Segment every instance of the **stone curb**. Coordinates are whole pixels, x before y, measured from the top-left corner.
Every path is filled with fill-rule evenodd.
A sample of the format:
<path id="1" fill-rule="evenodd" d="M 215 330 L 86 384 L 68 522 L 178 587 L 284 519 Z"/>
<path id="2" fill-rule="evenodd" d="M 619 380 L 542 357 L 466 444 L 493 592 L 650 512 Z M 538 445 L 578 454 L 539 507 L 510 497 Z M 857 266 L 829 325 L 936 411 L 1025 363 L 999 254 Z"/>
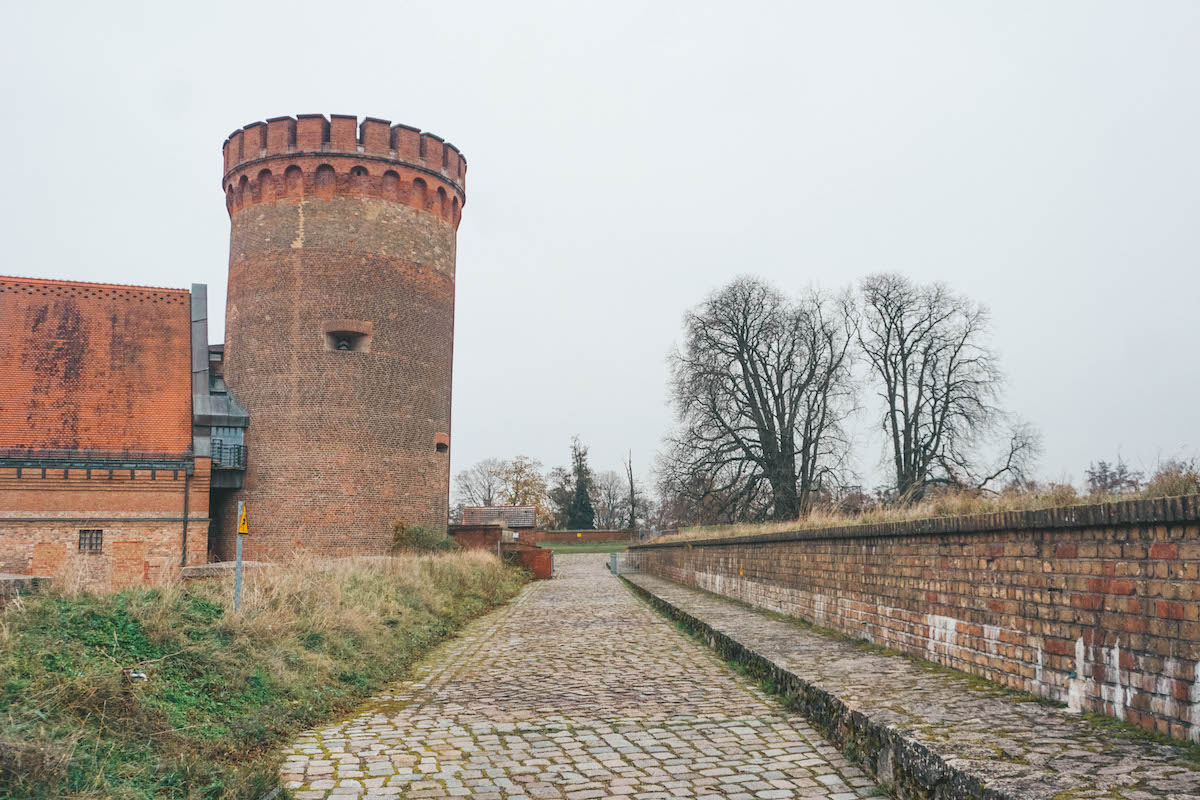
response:
<path id="1" fill-rule="evenodd" d="M 625 585 L 659 611 L 705 637 L 710 647 L 724 657 L 748 666 L 757 676 L 773 680 L 779 694 L 797 703 L 797 709 L 837 747 L 848 755 L 874 778 L 902 798 L 948 800 L 1023 800 L 1016 795 L 988 788 L 980 778 L 947 763 L 945 759 L 907 735 L 907 731 L 874 721 L 866 714 L 850 709 L 841 699 L 783 667 L 726 634 L 631 581 L 621 578 Z"/>

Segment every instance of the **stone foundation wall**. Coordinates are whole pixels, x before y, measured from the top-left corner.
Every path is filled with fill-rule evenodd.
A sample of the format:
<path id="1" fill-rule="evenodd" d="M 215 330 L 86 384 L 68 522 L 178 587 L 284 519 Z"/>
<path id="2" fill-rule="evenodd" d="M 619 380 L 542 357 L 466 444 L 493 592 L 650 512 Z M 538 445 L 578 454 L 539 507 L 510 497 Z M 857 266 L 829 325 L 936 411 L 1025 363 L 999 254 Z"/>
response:
<path id="1" fill-rule="evenodd" d="M 1200 496 L 1178 498 L 687 542 L 648 543 L 632 549 L 643 570 L 988 679 L 1062 703 L 1074 710 L 1101 712 L 1178 738 L 1200 740 Z"/>

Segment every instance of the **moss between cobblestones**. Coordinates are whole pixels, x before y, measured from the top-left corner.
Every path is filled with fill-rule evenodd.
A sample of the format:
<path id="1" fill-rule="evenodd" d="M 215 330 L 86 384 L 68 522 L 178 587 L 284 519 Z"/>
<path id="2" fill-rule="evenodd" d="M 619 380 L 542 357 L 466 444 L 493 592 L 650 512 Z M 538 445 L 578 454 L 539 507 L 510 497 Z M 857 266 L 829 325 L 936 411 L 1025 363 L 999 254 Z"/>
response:
<path id="1" fill-rule="evenodd" d="M 1183 752 L 1187 759 L 1181 764 L 1193 770 L 1200 770 L 1200 743 L 1184 742 L 1166 735 L 1127 723 L 1110 716 L 1093 712 L 1084 712 L 1081 716 L 1095 726 L 1103 729 L 1110 734 L 1127 739 L 1151 742 L 1172 747 Z"/>
<path id="2" fill-rule="evenodd" d="M 100 595 L 48 592 L 25 597 L 0 610 L 0 799 L 112 798 L 116 800 L 256 798 L 278 784 L 278 747 L 296 733 L 352 707 L 386 683 L 401 677 L 416 659 L 471 619 L 514 596 L 526 578 L 483 552 L 341 561 L 317 567 L 299 564 L 252 571 L 247 577 L 241 614 L 232 614 L 230 580 L 212 580 Z"/>

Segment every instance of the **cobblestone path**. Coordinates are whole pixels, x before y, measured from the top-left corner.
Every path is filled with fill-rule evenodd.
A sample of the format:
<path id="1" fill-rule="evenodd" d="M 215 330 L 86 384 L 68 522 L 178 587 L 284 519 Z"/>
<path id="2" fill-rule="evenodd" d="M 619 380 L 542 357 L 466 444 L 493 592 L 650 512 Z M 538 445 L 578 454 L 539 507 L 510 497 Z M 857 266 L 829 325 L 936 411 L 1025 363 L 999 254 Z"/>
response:
<path id="1" fill-rule="evenodd" d="M 479 800 L 552 800 L 708 798 L 824 798 L 844 800 L 876 794 L 879 790 L 798 715 L 790 713 L 646 606 L 605 569 L 605 555 L 557 556 L 558 577 L 529 586 L 515 602 L 471 624 L 461 636 L 434 651 L 413 677 L 341 722 L 300 736 L 282 769 L 282 779 L 298 800 L 463 797 Z"/>

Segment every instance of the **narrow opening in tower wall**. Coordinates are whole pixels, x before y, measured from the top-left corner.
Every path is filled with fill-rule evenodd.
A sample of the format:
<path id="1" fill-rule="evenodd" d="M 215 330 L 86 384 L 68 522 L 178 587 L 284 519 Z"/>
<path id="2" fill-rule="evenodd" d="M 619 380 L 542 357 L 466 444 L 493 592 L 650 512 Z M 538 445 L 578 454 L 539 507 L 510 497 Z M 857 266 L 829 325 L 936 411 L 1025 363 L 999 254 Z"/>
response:
<path id="1" fill-rule="evenodd" d="M 341 352 L 365 352 L 369 350 L 369 335 L 361 332 L 351 331 L 328 331 L 326 335 L 326 350 Z"/>

